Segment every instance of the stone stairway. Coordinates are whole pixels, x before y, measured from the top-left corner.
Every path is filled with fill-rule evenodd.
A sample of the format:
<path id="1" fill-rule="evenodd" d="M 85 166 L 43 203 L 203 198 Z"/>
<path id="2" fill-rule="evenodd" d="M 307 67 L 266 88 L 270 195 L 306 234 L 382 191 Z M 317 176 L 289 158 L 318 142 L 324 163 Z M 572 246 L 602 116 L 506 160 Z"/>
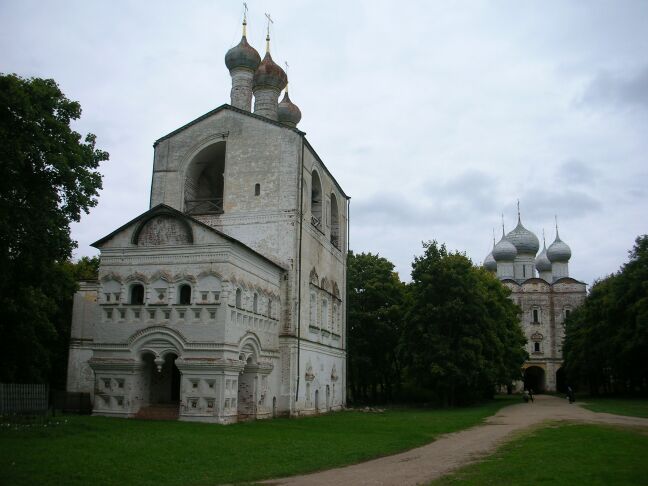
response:
<path id="1" fill-rule="evenodd" d="M 179 412 L 179 403 L 171 403 L 169 404 L 156 404 L 141 408 L 135 416 L 136 419 L 151 420 L 177 420 Z"/>

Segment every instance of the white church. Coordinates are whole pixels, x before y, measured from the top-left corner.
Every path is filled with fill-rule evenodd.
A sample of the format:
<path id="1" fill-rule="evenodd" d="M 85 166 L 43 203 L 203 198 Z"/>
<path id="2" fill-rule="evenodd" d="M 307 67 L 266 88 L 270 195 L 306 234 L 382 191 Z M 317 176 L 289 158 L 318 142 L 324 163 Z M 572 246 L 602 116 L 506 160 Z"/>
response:
<path id="1" fill-rule="evenodd" d="M 247 42 L 244 19 L 242 41 L 226 53 L 225 62 L 232 79 L 231 100 L 155 141 L 150 209 L 92 244 L 100 250 L 99 281 L 83 283 L 75 296 L 68 373 L 68 391 L 91 393 L 94 414 L 117 417 L 150 416 L 219 423 L 286 415 L 300 415 L 342 409 L 346 398 L 346 260 L 348 236 L 348 197 L 298 127 L 302 114 L 288 96 L 286 73 L 271 59 L 269 34 L 264 60 Z"/>
<path id="2" fill-rule="evenodd" d="M 563 368 L 563 343 L 565 335 L 565 320 L 571 312 L 584 302 L 586 295 L 586 284 L 571 277 L 569 271 L 569 262 L 572 256 L 570 247 L 560 239 L 557 222 L 555 239 L 547 249 L 545 241 L 539 254 L 540 243 L 536 235 L 523 226 L 518 205 L 518 218 L 516 227 L 506 235 L 502 224 L 502 236 L 497 245 L 493 239 L 493 248 L 484 261 L 483 266 L 498 277 L 511 291 L 511 298 L 521 309 L 520 324 L 527 341 L 528 360 L 523 365 L 523 381 L 517 384 L 518 389 L 529 388 L 536 392 L 551 391 L 566 391 L 565 374 Z"/>

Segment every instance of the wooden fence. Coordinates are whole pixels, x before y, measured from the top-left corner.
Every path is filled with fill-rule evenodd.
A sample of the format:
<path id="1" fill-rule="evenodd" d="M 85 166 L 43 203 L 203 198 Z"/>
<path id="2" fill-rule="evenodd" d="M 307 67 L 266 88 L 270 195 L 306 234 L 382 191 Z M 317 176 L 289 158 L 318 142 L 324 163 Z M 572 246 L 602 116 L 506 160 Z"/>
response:
<path id="1" fill-rule="evenodd" d="M 45 384 L 4 384 L 0 383 L 0 415 L 27 414 L 35 415 L 47 413 L 49 402 L 49 385 Z"/>

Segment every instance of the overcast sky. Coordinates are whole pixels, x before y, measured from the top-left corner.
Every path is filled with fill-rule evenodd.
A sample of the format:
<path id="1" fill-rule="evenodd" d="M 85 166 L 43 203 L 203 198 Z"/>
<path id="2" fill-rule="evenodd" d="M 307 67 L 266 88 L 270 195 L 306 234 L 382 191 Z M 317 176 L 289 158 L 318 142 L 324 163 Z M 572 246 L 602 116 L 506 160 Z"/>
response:
<path id="1" fill-rule="evenodd" d="M 561 238 L 572 247 L 571 275 L 588 283 L 619 269 L 638 235 L 648 233 L 648 1 L 439 1 L 435 2 L 339 1 L 249 1 L 249 41 L 263 55 L 266 11 L 273 16 L 272 53 L 276 62 L 288 61 L 291 97 L 304 113 L 300 127 L 351 199 L 351 249 L 375 252 L 393 261 L 403 280 L 409 280 L 412 258 L 422 253 L 421 241 L 435 239 L 481 263 L 492 246 L 492 228 L 501 236 L 500 213 L 504 213 L 507 233 L 516 225 L 516 199 L 520 200 L 523 224 L 540 238 L 544 227 L 549 245 L 554 239 L 553 214 L 558 214 Z M 235 1 L 0 1 L 0 71 L 55 79 L 68 97 L 80 102 L 84 111 L 76 130 L 97 134 L 99 147 L 110 152 L 110 160 L 101 167 L 104 179 L 99 205 L 71 229 L 78 244 L 77 257 L 97 253 L 88 245 L 148 209 L 154 140 L 229 100 L 230 77 L 223 61 L 226 51 L 239 41 L 242 4 Z"/>

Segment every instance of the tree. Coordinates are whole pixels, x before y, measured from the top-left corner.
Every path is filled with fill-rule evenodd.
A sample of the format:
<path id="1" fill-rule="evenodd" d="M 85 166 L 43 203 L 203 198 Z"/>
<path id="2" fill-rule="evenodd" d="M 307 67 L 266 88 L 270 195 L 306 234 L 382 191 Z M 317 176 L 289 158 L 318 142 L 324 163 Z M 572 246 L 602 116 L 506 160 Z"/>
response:
<path id="1" fill-rule="evenodd" d="M 406 357 L 408 377 L 420 387 L 431 390 L 440 403 L 451 406 L 468 403 L 492 396 L 497 385 L 509 383 L 520 376 L 520 368 L 527 356 L 523 346 L 526 340 L 519 325 L 518 308 L 509 298 L 509 292 L 497 279 L 481 269 L 474 267 L 469 259 L 461 253 L 449 253 L 445 246 L 433 241 L 424 244 L 424 255 L 416 258 L 413 264 L 411 291 L 412 305 L 407 315 L 401 346 Z"/>
<path id="2" fill-rule="evenodd" d="M 58 338 L 58 331 L 54 323 L 60 311 L 61 297 L 70 294 L 70 281 L 62 276 L 61 263 L 68 261 L 76 244 L 70 237 L 69 225 L 97 204 L 98 191 L 102 188 L 99 163 L 108 159 L 108 153 L 95 148 L 95 136 L 89 133 L 82 142 L 81 135 L 71 129 L 70 122 L 79 119 L 82 111 L 79 103 L 67 99 L 53 79 L 23 79 L 15 75 L 0 75 L 0 206 L 0 303 L 3 315 L 0 324 L 0 381 L 47 382 L 50 375 L 52 349 Z"/>
<path id="3" fill-rule="evenodd" d="M 596 282 L 581 307 L 575 310 L 566 321 L 565 338 L 563 349 L 568 377 L 572 382 L 587 382 L 592 394 L 600 392 L 648 393 L 648 316 L 648 234 L 636 238 L 634 247 L 629 253 L 629 261 L 616 273 Z"/>
<path id="4" fill-rule="evenodd" d="M 348 286 L 348 373 L 351 396 L 354 401 L 369 401 L 391 400 L 394 395 L 394 388 L 398 389 L 400 384 L 401 368 L 396 351 L 401 332 L 405 286 L 394 271 L 394 265 L 385 258 L 369 253 L 355 254 L 351 251 L 348 256 L 347 278 Z"/>

